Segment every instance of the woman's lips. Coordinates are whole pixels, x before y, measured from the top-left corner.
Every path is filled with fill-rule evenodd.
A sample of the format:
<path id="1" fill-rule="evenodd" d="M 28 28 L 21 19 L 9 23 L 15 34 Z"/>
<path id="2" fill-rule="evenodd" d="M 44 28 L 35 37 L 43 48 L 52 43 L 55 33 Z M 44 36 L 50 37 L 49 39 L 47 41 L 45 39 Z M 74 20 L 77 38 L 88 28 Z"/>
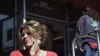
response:
<path id="1" fill-rule="evenodd" d="M 29 38 L 24 38 L 23 40 L 26 44 L 29 40 Z"/>

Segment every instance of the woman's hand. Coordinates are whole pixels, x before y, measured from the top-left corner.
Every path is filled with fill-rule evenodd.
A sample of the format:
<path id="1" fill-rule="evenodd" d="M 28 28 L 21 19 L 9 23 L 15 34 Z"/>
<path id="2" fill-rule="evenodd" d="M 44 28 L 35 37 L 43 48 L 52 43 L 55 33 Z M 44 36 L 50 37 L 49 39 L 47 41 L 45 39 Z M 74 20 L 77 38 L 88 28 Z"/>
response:
<path id="1" fill-rule="evenodd" d="M 40 40 L 35 40 L 34 43 L 31 48 L 29 53 L 30 55 L 31 56 L 37 55 L 36 54 L 39 49 L 40 44 Z"/>

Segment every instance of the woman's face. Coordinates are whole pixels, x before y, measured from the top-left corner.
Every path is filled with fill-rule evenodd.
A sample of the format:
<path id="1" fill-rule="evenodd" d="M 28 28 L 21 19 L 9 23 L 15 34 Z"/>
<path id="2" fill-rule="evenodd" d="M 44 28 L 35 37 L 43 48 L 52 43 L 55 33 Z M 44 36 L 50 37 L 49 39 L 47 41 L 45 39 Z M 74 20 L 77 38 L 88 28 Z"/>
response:
<path id="1" fill-rule="evenodd" d="M 32 37 L 32 35 L 29 31 L 28 29 L 24 29 L 23 28 L 22 33 L 21 35 L 24 46 L 27 48 L 31 47 L 34 43 L 35 39 L 36 38 Z"/>

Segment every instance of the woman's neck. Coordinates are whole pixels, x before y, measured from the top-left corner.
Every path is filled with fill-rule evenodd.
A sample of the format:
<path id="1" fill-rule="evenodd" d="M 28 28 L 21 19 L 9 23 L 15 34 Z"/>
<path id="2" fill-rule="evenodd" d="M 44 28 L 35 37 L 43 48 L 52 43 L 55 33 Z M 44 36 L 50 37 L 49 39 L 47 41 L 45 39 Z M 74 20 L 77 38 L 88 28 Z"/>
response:
<path id="1" fill-rule="evenodd" d="M 30 47 L 32 48 L 26 48 L 26 50 L 29 55 L 30 56 L 37 56 L 37 52 L 38 54 L 40 52 L 40 48 L 34 48 Z"/>
<path id="2" fill-rule="evenodd" d="M 36 55 L 37 56 L 46 56 L 47 52 L 43 50 L 39 49 Z"/>

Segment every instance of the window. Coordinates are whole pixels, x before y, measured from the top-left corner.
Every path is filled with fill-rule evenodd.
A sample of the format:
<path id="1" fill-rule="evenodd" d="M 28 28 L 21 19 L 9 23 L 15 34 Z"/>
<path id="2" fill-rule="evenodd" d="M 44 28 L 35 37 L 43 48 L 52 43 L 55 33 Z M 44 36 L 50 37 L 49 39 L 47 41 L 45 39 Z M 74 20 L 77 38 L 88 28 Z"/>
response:
<path id="1" fill-rule="evenodd" d="M 7 32 L 7 41 L 12 40 L 12 38 L 13 32 L 12 34 L 13 29 L 11 28 L 12 29 L 8 29 Z"/>

